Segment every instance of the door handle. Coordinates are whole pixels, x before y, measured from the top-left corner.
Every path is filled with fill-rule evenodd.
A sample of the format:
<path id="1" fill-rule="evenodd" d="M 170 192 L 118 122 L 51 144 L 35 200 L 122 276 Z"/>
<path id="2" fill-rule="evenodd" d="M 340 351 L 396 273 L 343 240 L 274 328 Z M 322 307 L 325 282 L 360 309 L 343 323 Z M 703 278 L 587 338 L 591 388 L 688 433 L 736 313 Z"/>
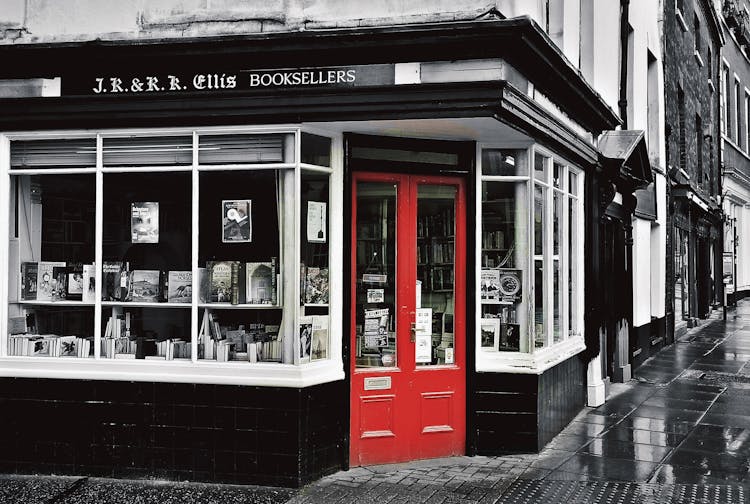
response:
<path id="1" fill-rule="evenodd" d="M 410 331 L 410 340 L 413 344 L 415 342 L 416 338 L 416 322 L 411 322 Z"/>

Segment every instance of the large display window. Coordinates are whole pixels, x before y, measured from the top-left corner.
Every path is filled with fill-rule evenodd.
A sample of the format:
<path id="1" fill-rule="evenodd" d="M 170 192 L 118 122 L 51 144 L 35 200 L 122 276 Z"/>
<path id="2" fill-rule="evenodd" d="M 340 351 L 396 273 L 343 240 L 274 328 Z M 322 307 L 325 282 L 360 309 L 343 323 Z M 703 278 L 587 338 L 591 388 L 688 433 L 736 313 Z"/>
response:
<path id="1" fill-rule="evenodd" d="M 504 371 L 539 372 L 584 348 L 582 329 L 583 241 L 583 173 L 577 168 L 541 148 L 535 146 L 525 149 L 479 148 L 480 167 L 478 171 L 480 232 L 477 238 L 478 261 L 477 330 L 477 368 L 481 371 Z"/>
<path id="2" fill-rule="evenodd" d="M 317 383 L 342 377 L 340 335 L 332 334 L 341 325 L 340 292 L 340 271 L 330 268 L 341 240 L 341 178 L 340 139 L 298 129 L 212 129 L 183 131 L 106 131 L 77 135 L 8 135 L 2 139 L 2 200 L 9 201 L 9 219 L 2 223 L 8 279 L 2 320 L 4 336 L 0 354 L 7 374 L 75 375 L 77 365 L 80 376 L 123 377 L 176 381 L 238 382 L 295 386 Z"/>

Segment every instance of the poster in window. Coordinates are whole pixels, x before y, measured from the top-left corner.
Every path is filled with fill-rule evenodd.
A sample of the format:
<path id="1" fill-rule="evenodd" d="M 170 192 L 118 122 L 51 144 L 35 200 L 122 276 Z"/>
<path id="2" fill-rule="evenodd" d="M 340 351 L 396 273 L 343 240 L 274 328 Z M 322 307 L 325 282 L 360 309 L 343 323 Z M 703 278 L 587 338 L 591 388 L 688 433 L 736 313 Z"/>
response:
<path id="1" fill-rule="evenodd" d="M 313 333 L 313 316 L 306 316 L 299 319 L 300 323 L 299 332 L 300 337 L 299 342 L 299 356 L 301 364 L 302 363 L 311 361 L 310 360 L 311 349 Z"/>
<path id="2" fill-rule="evenodd" d="M 499 301 L 500 297 L 500 272 L 496 269 L 482 269 L 480 279 L 480 296 L 482 301 L 493 302 Z"/>
<path id="3" fill-rule="evenodd" d="M 326 213 L 327 204 L 324 202 L 308 201 L 307 210 L 307 241 L 313 243 L 325 243 L 327 238 Z"/>
<path id="4" fill-rule="evenodd" d="M 500 319 L 494 318 L 483 318 L 480 320 L 481 342 L 481 348 L 489 350 L 497 350 L 500 336 Z"/>
<path id="5" fill-rule="evenodd" d="M 522 278 L 522 270 L 518 269 L 511 269 L 503 268 L 498 270 L 499 275 L 498 284 L 499 298 L 501 302 L 510 302 L 514 303 L 520 301 L 521 296 Z"/>
<path id="6" fill-rule="evenodd" d="M 246 243 L 252 241 L 252 229 L 251 214 L 252 200 L 222 200 L 223 215 L 222 240 L 225 243 Z"/>
<path id="7" fill-rule="evenodd" d="M 133 202 L 131 205 L 131 243 L 159 243 L 159 202 Z"/>
<path id="8" fill-rule="evenodd" d="M 329 338 L 328 334 L 329 318 L 327 315 L 322 315 L 318 316 L 313 316 L 312 338 L 311 361 L 326 359 L 328 354 L 328 346 Z"/>
<path id="9" fill-rule="evenodd" d="M 365 310 L 364 339 L 365 347 L 369 349 L 376 349 L 388 346 L 388 334 L 387 330 L 389 317 L 389 308 L 374 310 Z"/>

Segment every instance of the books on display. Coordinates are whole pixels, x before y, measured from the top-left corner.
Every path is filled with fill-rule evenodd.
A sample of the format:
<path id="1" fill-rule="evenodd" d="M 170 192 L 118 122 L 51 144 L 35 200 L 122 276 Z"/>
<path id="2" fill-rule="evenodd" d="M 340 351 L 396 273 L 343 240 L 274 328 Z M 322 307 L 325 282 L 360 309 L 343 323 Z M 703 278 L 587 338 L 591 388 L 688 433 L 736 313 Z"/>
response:
<path id="1" fill-rule="evenodd" d="M 21 300 L 37 300 L 37 294 L 38 262 L 23 262 L 21 265 Z"/>
<path id="2" fill-rule="evenodd" d="M 67 276 L 65 272 L 66 262 L 56 262 L 42 261 L 38 263 L 37 282 L 37 300 L 42 301 L 52 301 L 65 298 L 65 288 L 64 284 Z M 59 285 L 61 280 L 64 285 Z M 60 296 L 62 293 L 62 298 Z"/>
<path id="3" fill-rule="evenodd" d="M 190 303 L 192 300 L 192 271 L 169 271 L 167 283 L 167 301 L 171 303 Z"/>
<path id="4" fill-rule="evenodd" d="M 306 269 L 306 273 L 304 289 L 305 304 L 327 304 L 329 301 L 329 272 L 328 268 L 313 267 L 309 266 Z"/>
<path id="5" fill-rule="evenodd" d="M 156 270 L 135 270 L 130 273 L 129 287 L 127 301 L 138 302 L 159 302 L 160 271 Z"/>

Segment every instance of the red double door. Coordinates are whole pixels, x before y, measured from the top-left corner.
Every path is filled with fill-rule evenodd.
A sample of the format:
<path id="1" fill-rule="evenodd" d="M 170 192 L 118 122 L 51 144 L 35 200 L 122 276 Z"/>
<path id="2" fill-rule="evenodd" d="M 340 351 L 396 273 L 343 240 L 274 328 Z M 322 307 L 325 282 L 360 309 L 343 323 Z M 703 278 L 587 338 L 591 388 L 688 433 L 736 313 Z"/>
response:
<path id="1" fill-rule="evenodd" d="M 466 193 L 463 178 L 356 172 L 353 178 L 352 196 L 351 405 L 350 464 L 354 466 L 456 455 L 465 453 L 465 335 Z"/>

